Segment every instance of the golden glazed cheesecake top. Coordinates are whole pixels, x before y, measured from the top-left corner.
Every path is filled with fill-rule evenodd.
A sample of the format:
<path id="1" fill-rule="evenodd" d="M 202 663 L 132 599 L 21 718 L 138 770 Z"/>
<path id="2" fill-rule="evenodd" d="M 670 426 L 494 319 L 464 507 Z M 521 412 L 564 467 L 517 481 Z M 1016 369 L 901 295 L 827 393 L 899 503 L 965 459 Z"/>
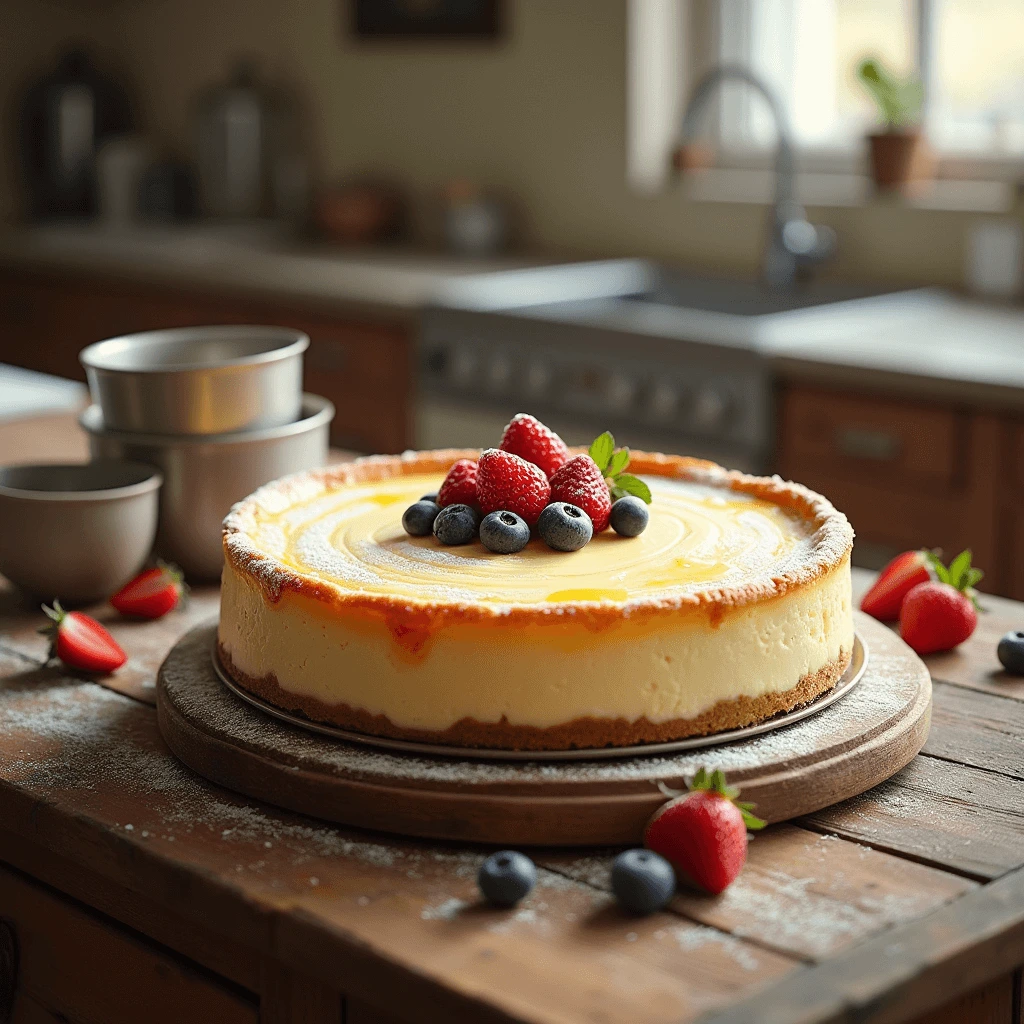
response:
<path id="1" fill-rule="evenodd" d="M 372 458 L 274 483 L 234 508 L 225 525 L 228 560 L 246 565 L 273 599 L 284 589 L 304 590 L 336 603 L 382 605 L 484 616 L 563 614 L 577 608 L 597 611 L 609 605 L 619 613 L 709 602 L 726 606 L 778 595 L 815 578 L 847 556 L 853 536 L 847 522 L 826 500 L 796 485 L 731 473 L 699 460 L 633 453 L 631 467 L 645 477 L 653 496 L 649 526 L 639 537 L 625 538 L 606 530 L 577 552 L 557 552 L 536 541 L 515 555 L 495 555 L 479 544 L 443 548 L 431 537 L 411 537 L 402 529 L 402 511 L 424 494 L 436 491 L 451 463 L 476 452 L 442 451 L 405 454 L 402 458 Z"/>

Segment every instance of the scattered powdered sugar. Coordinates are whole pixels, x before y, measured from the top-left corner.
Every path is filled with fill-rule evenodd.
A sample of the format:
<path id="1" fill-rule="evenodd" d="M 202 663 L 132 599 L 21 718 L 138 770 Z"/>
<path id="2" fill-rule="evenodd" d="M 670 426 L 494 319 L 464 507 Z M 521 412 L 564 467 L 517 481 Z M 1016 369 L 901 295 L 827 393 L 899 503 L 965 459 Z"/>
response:
<path id="1" fill-rule="evenodd" d="M 425 907 L 420 913 L 423 920 L 453 920 L 466 908 L 470 906 L 469 902 L 456 898 L 448 898 L 438 905 Z"/>
<path id="2" fill-rule="evenodd" d="M 759 970 L 760 962 L 755 952 L 748 945 L 728 934 L 707 926 L 698 924 L 674 926 L 664 930 L 678 945 L 683 950 L 688 953 L 695 953 L 707 949 L 709 945 L 717 945 L 736 962 L 739 967 L 747 972 Z M 655 937 L 660 937 L 659 932 L 655 932 Z"/>

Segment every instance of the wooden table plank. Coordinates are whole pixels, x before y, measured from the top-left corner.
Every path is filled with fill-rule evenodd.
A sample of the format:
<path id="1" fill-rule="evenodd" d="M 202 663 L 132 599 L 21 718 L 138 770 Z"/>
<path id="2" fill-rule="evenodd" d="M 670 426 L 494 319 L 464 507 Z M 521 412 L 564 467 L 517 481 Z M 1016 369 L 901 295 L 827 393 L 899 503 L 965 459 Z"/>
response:
<path id="1" fill-rule="evenodd" d="M 1024 958 L 1024 871 L 1017 870 L 926 917 L 923 921 L 900 926 L 814 967 L 793 972 L 784 982 L 721 1011 L 707 1013 L 700 1024 L 878 1024 L 902 1024 L 1009 974 Z M 970 1018 L 954 1017 L 959 1022 Z"/>
<path id="2" fill-rule="evenodd" d="M 923 751 L 933 756 L 1024 780 L 1024 702 L 1010 697 L 995 696 L 978 690 L 945 683 L 935 683 L 933 690 L 932 729 Z"/>
<path id="3" fill-rule="evenodd" d="M 866 793 L 807 817 L 803 822 L 815 830 L 831 833 L 979 880 L 993 879 L 1024 863 L 1024 782 L 994 773 L 920 754 L 911 764 L 887 782 Z"/>
<path id="4" fill-rule="evenodd" d="M 683 1020 L 791 970 L 792 960 L 666 912 L 638 923 L 619 912 L 606 894 L 546 870 L 534 895 L 513 913 L 483 909 L 476 904 L 475 873 L 483 852 L 360 835 L 241 800 L 193 776 L 165 751 L 151 709 L 101 688 L 66 678 L 27 681 L 17 676 L 0 683 L 0 806 L 6 831 L 81 862 L 90 869 L 266 954 L 365 998 L 389 999 L 393 1010 L 415 1019 L 442 1019 L 456 1012 L 482 1019 L 544 1021 L 611 1018 L 657 1021 Z M 580 979 L 566 987 L 567 970 Z"/>
<path id="5" fill-rule="evenodd" d="M 741 875 L 719 898 L 681 890 L 672 907 L 688 918 L 807 961 L 822 960 L 889 927 L 922 916 L 978 887 L 970 880 L 829 836 L 817 834 L 792 825 L 776 825 L 757 835 L 751 843 L 746 867 Z M 545 866 L 609 891 L 610 856 L 544 856 Z"/>

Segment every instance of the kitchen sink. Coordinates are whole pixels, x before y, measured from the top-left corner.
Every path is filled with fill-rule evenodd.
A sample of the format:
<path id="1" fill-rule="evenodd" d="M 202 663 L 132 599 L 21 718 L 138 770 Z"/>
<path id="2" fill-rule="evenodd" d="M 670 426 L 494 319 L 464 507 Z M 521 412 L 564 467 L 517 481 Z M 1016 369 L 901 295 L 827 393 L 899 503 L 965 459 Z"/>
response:
<path id="1" fill-rule="evenodd" d="M 638 294 L 623 296 L 622 301 L 649 303 L 676 308 L 746 317 L 764 316 L 870 297 L 880 294 L 879 290 L 853 285 L 815 282 L 799 283 L 790 289 L 774 290 L 759 282 L 741 279 L 708 278 L 668 272 L 652 267 L 654 279 L 650 288 Z"/>

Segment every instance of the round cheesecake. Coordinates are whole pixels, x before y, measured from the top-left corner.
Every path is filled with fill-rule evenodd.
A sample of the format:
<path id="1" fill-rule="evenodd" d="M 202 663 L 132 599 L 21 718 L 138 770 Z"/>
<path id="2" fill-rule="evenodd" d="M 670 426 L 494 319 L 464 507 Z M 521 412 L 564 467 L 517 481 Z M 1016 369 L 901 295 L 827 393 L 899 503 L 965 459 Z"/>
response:
<path id="1" fill-rule="evenodd" d="M 402 530 L 402 511 L 423 495 L 437 491 L 450 465 L 477 452 L 446 450 L 369 458 L 272 482 L 233 508 L 224 525 L 225 556 L 218 644 L 222 666 L 237 683 L 277 706 L 363 733 L 469 747 L 552 750 L 664 741 L 741 727 L 807 703 L 835 685 L 849 664 L 854 640 L 850 570 L 853 533 L 845 517 L 824 498 L 796 484 L 734 473 L 700 460 L 633 452 L 629 468 L 651 487 L 650 524 L 640 536 L 626 539 L 607 529 L 576 553 L 554 552 L 536 537 L 517 555 L 492 554 L 479 543 L 443 548 L 434 537 L 411 537 Z"/>

